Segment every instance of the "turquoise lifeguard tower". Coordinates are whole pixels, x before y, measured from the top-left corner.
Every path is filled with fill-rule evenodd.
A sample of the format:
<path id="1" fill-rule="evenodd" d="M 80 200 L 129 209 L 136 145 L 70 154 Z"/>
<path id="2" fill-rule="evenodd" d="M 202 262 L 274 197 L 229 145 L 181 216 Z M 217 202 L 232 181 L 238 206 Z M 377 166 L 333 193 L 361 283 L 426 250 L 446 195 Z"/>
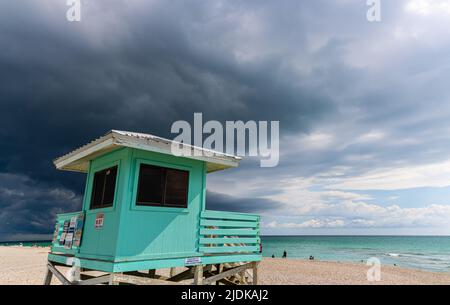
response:
<path id="1" fill-rule="evenodd" d="M 257 264 L 261 260 L 260 221 L 259 215 L 205 210 L 206 178 L 208 173 L 239 166 L 240 158 L 183 144 L 148 134 L 113 130 L 103 136 L 55 160 L 56 169 L 87 173 L 86 184 L 81 212 L 58 214 L 51 249 L 49 254 L 45 284 L 50 284 L 53 274 L 64 284 L 95 284 L 104 283 L 115 284 L 123 282 L 139 284 L 149 284 L 162 281 L 167 284 L 191 280 L 195 284 L 229 283 L 257 283 Z M 189 156 L 178 157 L 172 154 L 172 145 L 177 145 L 192 152 Z M 70 267 L 74 270 L 72 278 L 63 275 L 58 266 Z M 158 275 L 157 269 L 171 268 L 169 276 Z M 89 275 L 90 270 L 104 272 L 99 276 Z"/>

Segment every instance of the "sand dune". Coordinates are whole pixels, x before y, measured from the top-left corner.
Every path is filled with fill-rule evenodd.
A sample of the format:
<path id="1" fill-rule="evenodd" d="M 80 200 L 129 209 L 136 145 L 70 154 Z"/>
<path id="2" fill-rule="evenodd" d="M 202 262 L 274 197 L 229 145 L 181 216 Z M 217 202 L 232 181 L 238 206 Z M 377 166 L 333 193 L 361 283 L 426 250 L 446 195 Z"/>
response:
<path id="1" fill-rule="evenodd" d="M 381 282 L 368 282 L 366 275 L 368 267 L 364 264 L 343 263 L 333 262 L 311 261 L 287 259 L 277 259 L 265 258 L 260 265 L 260 280 L 261 284 L 379 284 L 450 284 L 450 273 L 436 273 L 413 270 L 390 266 L 384 266 L 381 270 Z M 0 247 L 0 284 L 42 284 L 44 277 L 48 248 L 14 247 Z M 57 280 L 53 279 L 51 284 L 58 284 Z M 167 269 L 159 272 L 168 273 Z"/>

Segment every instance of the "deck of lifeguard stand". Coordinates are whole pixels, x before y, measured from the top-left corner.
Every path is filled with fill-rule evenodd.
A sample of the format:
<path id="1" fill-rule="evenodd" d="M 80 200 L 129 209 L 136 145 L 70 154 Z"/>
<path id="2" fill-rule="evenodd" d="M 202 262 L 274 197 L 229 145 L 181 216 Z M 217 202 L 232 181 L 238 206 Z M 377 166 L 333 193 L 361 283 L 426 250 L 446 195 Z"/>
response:
<path id="1" fill-rule="evenodd" d="M 240 274 L 245 282 L 245 273 L 247 269 L 252 269 L 252 277 L 251 284 L 257 284 L 257 273 L 258 263 L 261 259 L 261 255 L 254 254 L 214 255 L 209 255 L 201 256 L 201 263 L 196 265 L 186 265 L 186 258 L 157 259 L 129 262 L 112 262 L 90 259 L 77 258 L 73 255 L 58 253 L 49 253 L 48 260 L 47 273 L 43 284 L 49 285 L 53 274 L 62 284 L 71 285 L 112 284 L 126 283 L 131 284 L 176 284 L 184 280 L 193 279 L 193 284 L 212 284 L 216 283 L 235 284 L 226 278 Z M 99 276 L 92 276 L 81 272 L 81 275 L 72 279 L 67 279 L 55 266 L 61 266 L 74 268 L 78 268 L 78 271 L 100 271 L 106 273 Z M 171 272 L 170 277 L 164 277 L 156 274 L 157 269 L 171 268 Z M 187 269 L 175 274 L 174 271 L 176 267 L 187 267 Z M 242 263 L 230 267 L 229 263 Z"/>

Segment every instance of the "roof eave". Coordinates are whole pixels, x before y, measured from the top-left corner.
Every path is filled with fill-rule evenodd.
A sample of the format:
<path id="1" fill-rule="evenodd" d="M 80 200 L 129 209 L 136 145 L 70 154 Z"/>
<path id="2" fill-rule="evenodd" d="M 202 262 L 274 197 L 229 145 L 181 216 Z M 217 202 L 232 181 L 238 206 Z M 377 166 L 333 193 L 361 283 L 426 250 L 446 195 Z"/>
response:
<path id="1" fill-rule="evenodd" d="M 127 147 L 165 154 L 172 154 L 170 150 L 170 143 L 166 140 L 158 137 L 144 139 L 136 138 L 132 139 L 128 136 L 111 131 L 105 135 L 53 161 L 57 169 L 80 172 L 87 172 L 87 163 L 95 157 L 119 147 Z M 195 159 L 206 162 L 208 173 L 238 166 L 241 158 L 239 157 L 224 155 L 220 155 L 216 152 L 211 156 L 206 156 L 202 154 L 190 156 L 185 158 Z M 191 146 L 193 150 L 201 150 L 203 149 Z"/>

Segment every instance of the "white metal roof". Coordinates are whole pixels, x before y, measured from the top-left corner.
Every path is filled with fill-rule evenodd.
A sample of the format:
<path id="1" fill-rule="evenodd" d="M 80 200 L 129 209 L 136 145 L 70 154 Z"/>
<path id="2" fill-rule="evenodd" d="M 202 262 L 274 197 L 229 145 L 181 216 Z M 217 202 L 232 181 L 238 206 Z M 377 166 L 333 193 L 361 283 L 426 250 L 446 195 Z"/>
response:
<path id="1" fill-rule="evenodd" d="M 63 156 L 58 158 L 53 161 L 57 169 L 70 171 L 87 172 L 89 161 L 105 153 L 121 147 L 129 147 L 149 151 L 172 155 L 171 148 L 173 143 L 182 145 L 183 148 L 189 148 L 192 152 L 196 151 L 200 153 L 198 157 L 191 152 L 191 156 L 182 156 L 187 158 L 205 161 L 207 165 L 207 172 L 211 172 L 238 166 L 241 159 L 240 157 L 230 155 L 193 146 L 148 134 L 115 130 L 111 130 L 103 136 L 92 141 Z"/>

